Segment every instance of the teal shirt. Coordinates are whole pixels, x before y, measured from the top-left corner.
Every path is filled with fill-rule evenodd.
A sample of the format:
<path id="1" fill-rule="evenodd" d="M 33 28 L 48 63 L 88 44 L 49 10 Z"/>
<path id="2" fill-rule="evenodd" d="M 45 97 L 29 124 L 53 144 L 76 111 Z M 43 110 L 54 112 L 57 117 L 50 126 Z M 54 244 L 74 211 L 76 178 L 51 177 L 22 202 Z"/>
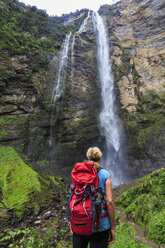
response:
<path id="1" fill-rule="evenodd" d="M 110 178 L 110 176 L 109 172 L 104 169 L 100 169 L 98 173 L 99 183 L 99 187 L 100 187 L 102 192 L 103 192 L 104 195 L 105 193 L 105 183 L 108 178 Z M 105 231 L 106 230 L 110 229 L 110 224 L 108 215 L 107 215 L 103 217 L 102 217 L 99 224 L 97 228 L 97 232 Z M 103 208 L 102 213 L 106 212 L 105 211 Z M 105 204 L 105 201 L 104 202 Z"/>

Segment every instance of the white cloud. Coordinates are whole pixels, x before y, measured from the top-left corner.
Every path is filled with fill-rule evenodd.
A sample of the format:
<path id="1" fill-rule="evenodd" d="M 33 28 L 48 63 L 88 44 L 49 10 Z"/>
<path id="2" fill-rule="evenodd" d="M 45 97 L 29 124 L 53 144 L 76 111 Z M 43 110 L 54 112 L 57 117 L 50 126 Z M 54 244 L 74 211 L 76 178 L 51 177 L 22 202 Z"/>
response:
<path id="1" fill-rule="evenodd" d="M 106 4 L 112 4 L 118 1 L 119 0 L 19 0 L 19 1 L 24 3 L 27 5 L 36 6 L 36 7 L 41 9 L 46 10 L 49 15 L 59 15 L 76 11 L 77 9 L 79 10 L 83 8 L 87 8 L 92 10 L 97 11 L 101 5 Z"/>

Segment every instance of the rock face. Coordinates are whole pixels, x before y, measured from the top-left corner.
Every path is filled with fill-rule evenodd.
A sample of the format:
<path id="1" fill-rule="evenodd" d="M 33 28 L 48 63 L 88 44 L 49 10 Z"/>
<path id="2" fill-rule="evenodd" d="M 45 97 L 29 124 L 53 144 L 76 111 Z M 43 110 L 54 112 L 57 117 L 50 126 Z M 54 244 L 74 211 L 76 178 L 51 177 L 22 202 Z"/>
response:
<path id="1" fill-rule="evenodd" d="M 39 72 L 34 73 L 30 70 L 27 55 L 17 56 L 11 57 L 9 61 L 7 60 L 3 59 L 4 69 L 7 74 L 7 80 L 3 80 L 4 87 L 1 87 L 0 106 L 1 115 L 0 118 L 0 125 L 1 129 L 0 134 L 1 144 L 6 145 L 16 145 L 21 152 L 25 150 L 32 132 L 33 125 L 32 118 L 33 120 L 37 117 L 34 116 L 40 115 L 42 108 L 39 103 L 42 97 L 43 91 L 46 81 L 46 70 L 43 69 Z M 41 128 L 38 125 L 37 129 Z"/>
<path id="2" fill-rule="evenodd" d="M 41 164 L 51 160 L 53 169 L 57 166 L 69 166 L 76 162 L 84 159 L 86 149 L 92 145 L 99 144 L 100 134 L 98 119 L 101 107 L 101 97 L 98 76 L 96 39 L 92 21 L 90 17 L 82 33 L 72 33 L 69 46 L 67 73 L 64 93 L 57 103 L 52 114 L 52 90 L 57 82 L 60 49 L 57 49 L 52 61 L 49 57 L 49 67 L 40 67 L 40 70 L 35 70 L 35 61 L 29 65 L 29 57 L 25 54 L 8 56 L 1 55 L 1 69 L 5 74 L 0 82 L 0 113 L 0 144 L 15 146 L 19 152 L 23 152 L 33 160 L 37 161 Z M 163 129 L 165 122 L 164 114 L 165 54 L 165 34 L 164 1 L 146 0 L 142 1 L 124 0 L 112 6 L 105 5 L 100 8 L 99 12 L 105 20 L 109 34 L 110 52 L 120 115 L 123 121 L 127 138 L 126 143 L 129 169 L 132 176 L 140 176 L 160 167 L 164 166 L 165 155 L 163 151 L 165 140 Z M 73 25 L 87 15 L 87 11 L 64 18 L 64 26 Z M 53 144 L 49 147 L 51 117 L 53 121 Z M 42 42 L 48 41 L 44 33 L 41 37 Z"/>
<path id="3" fill-rule="evenodd" d="M 49 155 L 55 158 L 54 164 L 70 165 L 76 162 L 76 160 L 80 161 L 84 159 L 87 148 L 95 142 L 99 138 L 98 117 L 100 105 L 100 96 L 99 87 L 97 79 L 96 39 L 95 38 L 92 20 L 89 20 L 89 23 L 81 33 L 77 33 L 71 37 L 68 54 L 69 54 L 66 80 L 64 93 L 60 102 L 56 103 L 56 110 L 54 113 L 55 124 L 53 133 L 54 139 L 53 148 Z M 55 84 L 57 79 L 57 75 L 56 73 Z M 59 109 L 57 109 L 58 103 L 59 105 Z"/>
<path id="4" fill-rule="evenodd" d="M 110 40 L 113 45 L 113 54 L 112 59 L 114 63 L 114 67 L 118 67 L 119 73 L 114 72 L 118 76 L 116 81 L 119 86 L 119 91 L 120 89 L 122 107 L 127 109 L 129 112 L 136 111 L 135 106 L 139 100 L 136 92 L 135 92 L 138 87 L 138 93 L 147 94 L 151 89 L 157 93 L 164 91 L 165 78 L 164 75 L 165 43 L 164 36 L 165 32 L 164 23 L 165 25 L 164 16 L 164 10 L 165 6 L 163 1 L 145 1 L 123 1 L 109 8 L 109 13 L 113 13 L 106 16 L 108 21 L 111 35 Z M 107 8 L 102 6 L 100 12 L 104 14 L 104 7 L 107 13 Z M 137 85 L 137 81 L 135 77 L 135 72 L 139 78 L 139 85 Z M 124 60 L 128 65 L 124 65 Z"/>
<path id="5" fill-rule="evenodd" d="M 165 27 L 164 11 L 165 7 L 164 1 L 132 1 L 128 0 L 119 2 L 111 7 L 104 6 L 100 9 L 100 13 L 104 15 L 108 23 L 109 28 L 112 59 L 116 85 L 118 89 L 121 106 L 121 115 L 124 122 L 127 138 L 128 158 L 130 166 L 136 168 L 136 173 L 143 175 L 157 168 L 164 166 L 164 126 L 165 122 L 164 113 L 164 103 L 165 69 Z"/>

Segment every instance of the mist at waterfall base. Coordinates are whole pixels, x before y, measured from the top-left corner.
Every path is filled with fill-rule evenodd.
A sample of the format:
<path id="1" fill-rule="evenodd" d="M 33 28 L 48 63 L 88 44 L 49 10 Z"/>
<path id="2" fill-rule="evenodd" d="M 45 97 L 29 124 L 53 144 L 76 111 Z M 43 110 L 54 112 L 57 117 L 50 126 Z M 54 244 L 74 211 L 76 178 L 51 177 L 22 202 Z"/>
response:
<path id="1" fill-rule="evenodd" d="M 117 108 L 115 102 L 114 79 L 112 71 L 109 51 L 110 51 L 106 26 L 102 18 L 96 11 L 92 16 L 95 31 L 97 39 L 97 52 L 98 68 L 101 87 L 102 105 L 102 109 L 99 118 L 100 124 L 101 134 L 105 141 L 104 147 L 105 155 L 101 162 L 106 169 L 110 172 L 112 180 L 114 186 L 121 184 L 128 179 L 128 173 L 124 153 L 123 146 L 124 138 L 123 140 L 124 132 L 123 128 L 122 123 L 117 113 Z"/>
<path id="2" fill-rule="evenodd" d="M 99 78 L 100 87 L 102 102 L 102 108 L 99 117 L 100 135 L 100 139 L 103 141 L 101 147 L 103 151 L 103 157 L 100 162 L 103 168 L 107 169 L 110 173 L 112 180 L 113 187 L 117 186 L 129 180 L 128 171 L 125 155 L 124 146 L 124 132 L 122 122 L 119 117 L 117 113 L 117 109 L 115 101 L 114 80 L 112 71 L 109 51 L 110 51 L 106 26 L 101 16 L 96 12 L 91 13 L 91 11 L 89 11 L 87 16 L 80 27 L 77 33 L 80 35 L 85 29 L 89 19 L 92 19 L 97 43 L 97 55 Z M 53 138 L 53 131 L 57 117 L 55 118 L 54 114 L 56 106 L 60 103 L 59 100 L 65 93 L 65 85 L 68 61 L 71 54 L 70 60 L 73 67 L 74 61 L 74 55 L 75 35 L 67 34 L 62 46 L 59 58 L 59 67 L 57 71 L 56 81 L 53 87 L 52 100 L 52 111 L 50 121 L 50 132 L 49 145 L 52 150 L 52 155 L 51 159 L 53 160 L 56 152 L 56 142 Z M 98 146 L 97 141 L 93 146 Z M 71 74 L 73 78 L 73 72 L 71 69 Z"/>

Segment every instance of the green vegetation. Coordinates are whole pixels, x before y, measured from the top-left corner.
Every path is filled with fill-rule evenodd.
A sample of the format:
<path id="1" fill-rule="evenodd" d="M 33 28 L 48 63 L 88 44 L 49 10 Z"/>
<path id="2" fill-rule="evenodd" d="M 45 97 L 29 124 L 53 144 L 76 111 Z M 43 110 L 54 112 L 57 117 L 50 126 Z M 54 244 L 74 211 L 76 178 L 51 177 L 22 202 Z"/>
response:
<path id="1" fill-rule="evenodd" d="M 20 247 L 20 245 L 24 248 L 37 248 L 35 247 L 42 248 L 50 248 L 52 247 L 51 243 L 53 240 L 54 235 L 53 231 L 47 230 L 42 236 L 38 228 L 25 228 L 27 229 L 13 231 L 9 229 L 5 230 L 1 239 L 0 237 L 0 243 L 1 247 L 16 248 Z M 58 243 L 56 242 L 58 241 L 54 240 L 53 244 Z"/>
<path id="2" fill-rule="evenodd" d="M 165 93 L 163 93 L 157 94 L 157 93 L 153 91 L 149 91 L 148 95 L 139 95 L 139 101 L 136 107 L 137 110 L 136 117 L 131 117 L 128 113 L 124 113 L 123 116 L 125 126 L 126 130 L 134 135 L 136 146 L 138 152 L 144 152 L 147 146 L 147 142 L 152 138 L 150 137 L 156 136 L 158 141 L 159 140 L 162 130 L 165 125 Z"/>
<path id="3" fill-rule="evenodd" d="M 45 175 L 39 176 L 39 174 L 27 165 L 20 157 L 15 150 L 11 147 L 6 147 L 0 146 L 0 188 L 2 193 L 2 197 L 0 199 L 0 211 L 7 210 L 12 210 L 16 213 L 19 218 L 21 218 L 28 208 L 34 211 L 39 209 L 39 207 L 44 206 L 49 203 L 50 204 L 52 200 L 51 198 L 58 192 L 58 188 L 62 188 L 61 187 L 62 182 L 61 182 L 60 178 L 54 179 L 56 178 Z M 56 189 L 56 192 L 53 190 Z"/>
<path id="4" fill-rule="evenodd" d="M 49 17 L 44 10 L 39 10 L 34 6 L 30 7 L 16 1 L 10 0 L 6 0 L 0 2 L 0 27 L 1 25 L 0 34 L 1 39 L 0 46 L 0 53 L 4 60 L 7 58 L 8 61 L 11 56 L 27 54 L 28 71 L 36 72 L 42 69 L 47 69 L 49 61 L 52 57 L 60 48 L 62 44 L 64 38 L 67 33 L 72 32 L 76 32 L 79 28 L 83 20 L 87 14 L 86 10 L 79 11 L 74 15 L 79 15 L 80 12 L 84 13 L 81 18 L 79 18 L 72 24 L 64 25 L 65 19 L 67 20 L 67 15 L 60 17 Z M 6 70 L 1 70 L 0 76 L 0 80 L 5 80 L 10 77 L 12 72 L 8 71 L 6 67 Z"/>
<path id="5" fill-rule="evenodd" d="M 126 215 L 138 224 L 142 226 L 142 228 L 148 231 L 148 238 L 152 240 L 158 244 L 165 244 L 165 199 L 164 193 L 165 177 L 165 169 L 163 168 L 156 171 L 146 176 L 139 181 L 139 185 L 133 187 L 127 191 L 117 198 L 116 203 L 119 207 L 123 209 Z"/>
<path id="6" fill-rule="evenodd" d="M 49 56 L 53 55 L 56 46 L 60 47 L 60 43 L 53 41 L 53 38 L 50 33 L 47 29 L 48 21 L 49 21 L 48 17 L 45 13 L 38 10 L 34 8 L 25 8 L 18 3 L 14 3 L 14 1 L 6 0 L 0 7 L 0 17 L 1 15 L 0 22 L 1 27 L 0 34 L 1 39 L 0 48 L 0 52 L 4 57 L 8 56 L 7 53 L 11 56 L 16 55 L 26 54 L 30 62 L 30 67 L 37 72 L 37 68 L 41 68 L 47 66 L 47 62 L 49 58 Z M 35 64 L 35 68 L 33 68 L 33 63 Z"/>
<path id="7" fill-rule="evenodd" d="M 12 116 L 1 116 L 0 119 L 0 139 L 2 140 L 7 136 L 12 134 L 12 130 L 14 129 L 19 131 L 16 132 L 18 132 L 17 135 L 21 136 L 21 134 L 25 131 L 28 118 L 26 117 L 28 116 L 14 116 L 10 115 Z"/>
<path id="8" fill-rule="evenodd" d="M 120 221 L 119 225 L 116 228 L 116 239 L 114 244 L 109 246 L 109 248 L 127 248 L 147 248 L 151 247 L 147 245 L 142 243 L 136 243 L 135 239 L 132 237 L 131 236 L 136 234 L 135 228 L 130 225 L 121 221 Z"/>
<path id="9" fill-rule="evenodd" d="M 29 228 L 25 228 L 27 229 L 13 231 L 10 229 L 8 229 L 4 230 L 4 232 L 0 234 L 0 246 L 3 247 L 19 247 L 16 244 L 16 239 L 21 237 L 20 242 L 18 243 L 22 244 L 27 235 L 30 233 L 30 229 Z"/>
<path id="10" fill-rule="evenodd" d="M 27 228 L 21 230 L 17 230 L 11 231 L 13 230 L 9 229 L 4 230 L 4 232 L 0 234 L 0 247 L 7 248 L 19 248 L 20 246 L 23 248 L 51 248 L 55 247 L 62 248 L 66 248 L 64 247 L 70 248 L 72 247 L 70 241 L 67 242 L 63 240 L 63 235 L 67 236 L 66 235 L 68 232 L 68 230 L 62 229 L 60 231 L 61 238 L 57 238 L 58 233 L 55 225 L 55 228 L 50 227 L 46 226 L 46 230 L 42 231 L 39 227 L 35 227 Z"/>
<path id="11" fill-rule="evenodd" d="M 0 147 L 0 187 L 2 191 L 3 196 L 2 199 L 2 204 L 8 209 L 12 209 L 16 212 L 18 216 L 22 215 L 22 214 L 24 210 L 23 205 L 27 202 L 29 201 L 29 196 L 33 191 L 37 191 L 40 192 L 41 190 L 41 186 L 39 181 L 38 174 L 29 167 L 24 162 L 15 151 L 12 147 Z"/>
<path id="12" fill-rule="evenodd" d="M 112 68 L 114 72 L 115 77 L 115 81 L 119 82 L 118 81 L 124 76 L 127 76 L 129 73 L 132 68 L 133 70 L 133 66 L 130 63 L 131 56 L 128 49 L 122 47 L 120 43 L 117 39 L 113 38 L 112 41 L 115 45 L 115 46 L 119 46 L 121 50 L 122 54 L 121 52 L 121 61 L 122 61 L 121 65 L 118 65 L 118 66 L 114 63 L 112 64 Z"/>
<path id="13" fill-rule="evenodd" d="M 36 248 L 34 247 L 43 248 L 50 248 L 52 247 L 51 242 L 54 235 L 53 231 L 48 230 L 48 231 L 45 232 L 43 236 L 41 236 L 41 233 L 40 233 L 38 228 L 33 228 L 30 230 L 30 234 L 25 240 L 25 236 L 24 239 L 21 243 L 22 243 L 23 247 L 30 248 Z"/>
<path id="14" fill-rule="evenodd" d="M 159 136 L 161 133 L 161 131 L 165 124 L 165 103 L 164 99 L 165 95 L 164 93 L 159 94 L 159 95 L 152 91 L 150 91 L 150 94 L 141 96 L 137 105 L 138 117 L 139 126 L 137 136 L 137 142 L 139 149 L 144 150 L 149 135 L 155 136 Z"/>

